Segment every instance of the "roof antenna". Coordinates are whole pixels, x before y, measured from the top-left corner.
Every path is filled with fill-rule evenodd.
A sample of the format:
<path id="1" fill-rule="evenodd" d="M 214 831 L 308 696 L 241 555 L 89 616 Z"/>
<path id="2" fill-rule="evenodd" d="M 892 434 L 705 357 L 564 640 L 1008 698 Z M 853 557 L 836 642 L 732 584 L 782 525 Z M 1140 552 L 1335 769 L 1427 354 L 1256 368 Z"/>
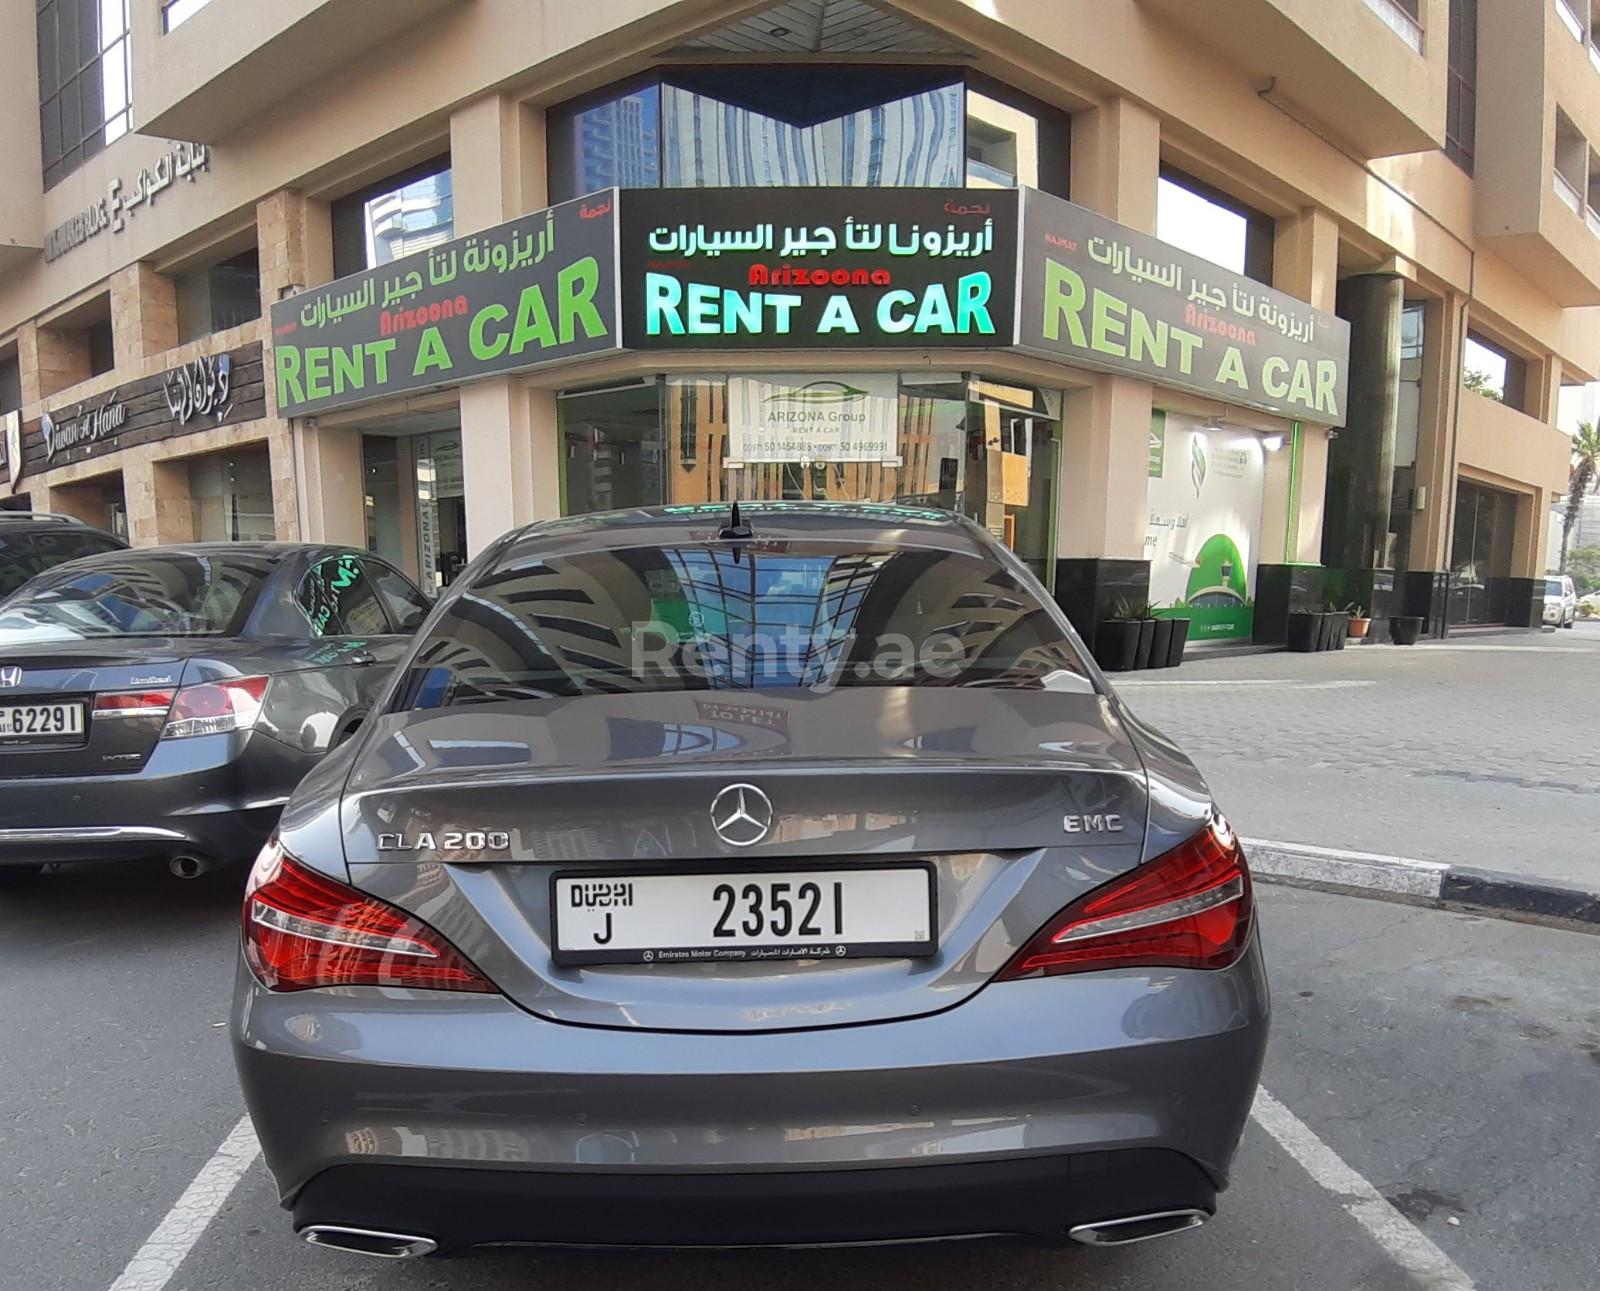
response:
<path id="1" fill-rule="evenodd" d="M 718 538 L 722 540 L 730 540 L 749 539 L 753 537 L 753 529 L 747 524 L 742 521 L 738 500 L 732 502 L 730 522 L 719 530 Z"/>

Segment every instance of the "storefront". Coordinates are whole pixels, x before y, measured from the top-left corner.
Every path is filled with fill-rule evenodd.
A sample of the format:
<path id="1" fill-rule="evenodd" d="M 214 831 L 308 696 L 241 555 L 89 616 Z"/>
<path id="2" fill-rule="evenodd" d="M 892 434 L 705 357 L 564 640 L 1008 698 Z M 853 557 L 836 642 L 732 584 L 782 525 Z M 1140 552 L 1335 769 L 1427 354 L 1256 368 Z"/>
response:
<path id="1" fill-rule="evenodd" d="M 650 378 L 626 385 L 562 392 L 558 400 L 563 450 L 563 511 L 567 514 L 646 505 L 762 499 L 895 502 L 940 507 L 968 516 L 1002 538 L 1048 581 L 1053 575 L 1052 548 L 1061 394 L 959 372 L 844 372 L 824 374 L 687 374 Z"/>
<path id="2" fill-rule="evenodd" d="M 1451 573 L 1449 591 L 1449 615 L 1451 624 L 1464 626 L 1506 623 L 1510 606 L 1512 559 L 1519 498 L 1516 494 L 1462 479 L 1457 484 L 1451 551 Z"/>
<path id="3" fill-rule="evenodd" d="M 184 541 L 272 540 L 280 536 L 278 479 L 289 473 L 286 460 L 275 466 L 266 407 L 262 345 L 255 343 L 229 351 L 202 355 L 169 370 L 128 382 L 72 405 L 48 409 L 37 421 L 17 425 L 14 445 L 8 445 L 5 462 L 13 501 L 37 509 L 66 513 L 134 541 Z M 138 490 L 154 512 L 155 532 L 133 535 L 129 525 L 130 498 Z"/>
<path id="4" fill-rule="evenodd" d="M 361 447 L 366 546 L 416 577 L 425 589 L 436 592 L 449 583 L 467 559 L 466 503 L 460 428 L 404 434 L 363 433 Z"/>
<path id="5" fill-rule="evenodd" d="M 1220 410 L 1209 425 L 1174 405 L 1147 486 L 1126 499 L 1148 548 L 1150 599 L 1192 611 L 1203 636 L 1249 636 L 1271 436 L 1261 426 L 1326 425 L 1342 419 L 1348 330 L 1337 318 L 1041 191 L 1023 189 L 805 188 L 803 205 L 784 189 L 636 189 L 596 193 L 303 293 L 273 307 L 274 371 L 280 411 L 359 436 L 365 541 L 436 587 L 448 582 L 466 556 L 475 489 L 522 487 L 505 469 L 549 475 L 550 516 L 650 505 L 761 499 L 897 502 L 939 506 L 973 519 L 1017 552 L 1053 588 L 1062 556 L 1063 480 L 1102 471 L 1106 448 L 1066 436 L 1067 402 L 1106 373 L 1132 376 Z M 471 404 L 464 389 L 453 412 L 443 402 L 466 383 L 509 376 L 529 383 L 499 406 L 548 407 L 548 417 L 474 476 Z M 1162 535 L 1143 523 L 1149 512 L 1185 517 Z"/>

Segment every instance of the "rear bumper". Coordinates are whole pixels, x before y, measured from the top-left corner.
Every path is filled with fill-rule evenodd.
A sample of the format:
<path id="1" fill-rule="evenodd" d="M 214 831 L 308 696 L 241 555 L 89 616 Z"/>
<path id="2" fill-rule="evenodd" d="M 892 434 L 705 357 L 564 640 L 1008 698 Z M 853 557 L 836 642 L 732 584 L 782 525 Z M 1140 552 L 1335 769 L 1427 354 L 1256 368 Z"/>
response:
<path id="1" fill-rule="evenodd" d="M 322 1172 L 301 1191 L 293 1206 L 294 1228 L 328 1223 L 429 1237 L 443 1250 L 501 1242 L 643 1247 L 709 1247 L 860 1243 L 987 1235 L 1014 1235 L 1060 1241 L 1075 1224 L 1177 1209 L 1215 1210 L 1216 1184 L 1192 1160 L 1173 1150 L 1134 1149 L 1008 1160 L 807 1172 L 686 1174 L 564 1173 L 350 1164 Z"/>
<path id="2" fill-rule="evenodd" d="M 159 743 L 144 767 L 134 774 L 0 779 L 0 865 L 128 859 L 196 852 L 223 862 L 253 857 L 271 832 L 291 791 L 318 759 L 255 731 L 244 735 L 220 735 Z"/>
<path id="3" fill-rule="evenodd" d="M 630 1031 L 558 1024 L 531 1015 L 499 996 L 359 989 L 270 994 L 241 968 L 232 1022 L 235 1061 L 264 1155 L 297 1224 L 328 1223 L 429 1235 L 445 1247 L 487 1241 L 656 1243 L 725 1244 L 884 1240 L 1003 1231 L 1061 1236 L 1070 1224 L 1156 1209 L 1213 1208 L 1250 1109 L 1266 1043 L 1269 1003 L 1256 945 L 1235 967 L 1218 972 L 1143 970 L 996 984 L 939 1015 L 849 1027 L 731 1035 Z M 916 1198 L 927 1194 L 935 1219 L 907 1224 Z M 1044 1177 L 1048 1199 L 1034 1206 L 1026 1194 Z"/>

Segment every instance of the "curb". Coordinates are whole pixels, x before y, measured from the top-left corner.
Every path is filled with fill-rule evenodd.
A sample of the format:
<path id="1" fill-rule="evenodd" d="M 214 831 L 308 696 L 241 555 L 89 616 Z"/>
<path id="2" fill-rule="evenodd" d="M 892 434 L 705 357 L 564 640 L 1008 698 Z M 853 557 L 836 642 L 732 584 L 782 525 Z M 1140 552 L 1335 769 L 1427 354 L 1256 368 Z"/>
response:
<path id="1" fill-rule="evenodd" d="M 1562 883 L 1436 862 L 1242 837 L 1252 876 L 1262 881 L 1521 920 L 1554 923 L 1600 934 L 1600 892 Z"/>

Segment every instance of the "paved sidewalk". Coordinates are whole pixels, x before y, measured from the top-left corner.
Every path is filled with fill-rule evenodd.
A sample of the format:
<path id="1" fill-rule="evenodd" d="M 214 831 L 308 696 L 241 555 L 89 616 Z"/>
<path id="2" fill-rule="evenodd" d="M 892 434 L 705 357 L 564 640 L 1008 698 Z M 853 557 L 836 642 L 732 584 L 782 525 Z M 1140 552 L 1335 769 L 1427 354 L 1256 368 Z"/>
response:
<path id="1" fill-rule="evenodd" d="M 1410 858 L 1598 890 L 1600 886 L 1600 623 L 1585 623 L 1570 631 L 1460 638 L 1408 648 L 1377 645 L 1311 655 L 1283 653 L 1185 663 L 1179 670 L 1113 676 L 1113 682 L 1137 713 L 1171 735 L 1198 763 L 1235 827 L 1248 838 Z"/>

